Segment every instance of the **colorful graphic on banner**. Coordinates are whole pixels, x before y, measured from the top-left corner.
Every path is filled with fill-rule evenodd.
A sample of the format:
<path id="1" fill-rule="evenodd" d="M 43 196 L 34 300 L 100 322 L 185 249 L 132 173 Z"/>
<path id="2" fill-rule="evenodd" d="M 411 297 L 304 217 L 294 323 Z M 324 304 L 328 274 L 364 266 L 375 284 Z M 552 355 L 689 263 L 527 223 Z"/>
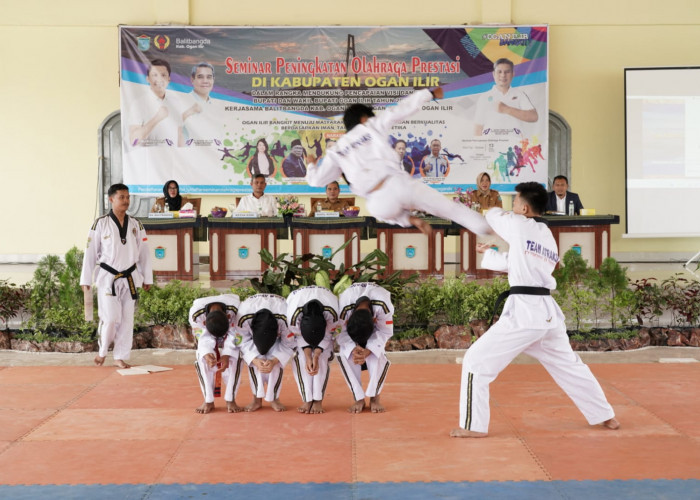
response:
<path id="1" fill-rule="evenodd" d="M 124 180 L 134 194 L 159 195 L 166 180 L 177 179 L 183 192 L 197 194 L 250 193 L 250 176 L 260 173 L 267 176 L 267 193 L 307 194 L 322 193 L 323 189 L 310 187 L 304 182 L 306 154 L 321 156 L 343 132 L 342 112 L 355 101 L 373 105 L 378 114 L 415 89 L 443 86 L 445 99 L 424 105 L 421 111 L 395 127 L 389 140 L 397 151 L 397 167 L 445 192 L 474 186 L 478 172 L 490 172 L 494 189 L 509 193 L 521 181 L 547 182 L 548 122 L 548 51 L 546 26 L 426 28 L 412 27 L 266 27 L 121 27 L 121 94 Z"/>

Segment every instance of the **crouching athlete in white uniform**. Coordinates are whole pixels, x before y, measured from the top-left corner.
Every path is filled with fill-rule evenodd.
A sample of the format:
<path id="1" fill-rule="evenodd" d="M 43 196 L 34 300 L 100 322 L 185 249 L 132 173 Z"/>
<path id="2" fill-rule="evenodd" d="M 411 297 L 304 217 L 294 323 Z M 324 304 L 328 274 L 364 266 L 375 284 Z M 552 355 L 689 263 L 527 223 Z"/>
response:
<path id="1" fill-rule="evenodd" d="M 302 399 L 302 405 L 297 409 L 299 413 L 312 414 L 324 413 L 322 405 L 330 373 L 329 362 L 333 357 L 333 334 L 339 324 L 338 309 L 338 299 L 331 290 L 317 286 L 306 286 L 291 292 L 287 298 L 287 320 L 290 333 L 295 335 L 297 348 L 292 361 L 294 377 Z"/>
<path id="2" fill-rule="evenodd" d="M 261 409 L 263 399 L 269 402 L 273 410 L 278 412 L 285 411 L 286 407 L 279 400 L 284 367 L 293 354 L 294 344 L 293 335 L 288 332 L 286 317 L 286 302 L 283 297 L 272 294 L 256 294 L 243 301 L 239 308 L 237 332 L 242 336 L 241 349 L 244 359 L 249 366 L 250 384 L 254 400 L 243 409 L 249 413 Z"/>
<path id="3" fill-rule="evenodd" d="M 236 404 L 236 396 L 240 385 L 243 361 L 240 351 L 241 336 L 235 333 L 236 317 L 240 301 L 239 297 L 232 293 L 195 299 L 189 313 L 189 319 L 197 344 L 195 367 L 204 399 L 203 404 L 196 408 L 195 412 L 205 414 L 214 410 L 214 398 L 221 395 L 221 378 L 225 380 L 226 388 L 224 398 L 229 413 L 240 412 L 244 409 Z M 212 316 L 215 311 L 222 314 Z"/>
<path id="4" fill-rule="evenodd" d="M 500 253 L 481 243 L 476 250 L 484 254 L 482 266 L 489 269 L 508 272 L 508 278 L 511 289 L 499 320 L 467 350 L 463 361 L 461 381 L 459 427 L 452 430 L 451 437 L 483 437 L 487 435 L 490 416 L 489 407 L 489 385 L 518 353 L 524 352 L 538 359 L 560 387 L 564 390 L 591 425 L 600 424 L 610 429 L 617 429 L 619 425 L 601 387 L 589 369 L 570 346 L 562 311 L 549 293 L 556 287 L 552 272 L 559 259 L 556 243 L 548 226 L 533 219 L 546 211 L 547 193 L 537 182 L 517 184 L 512 212 L 505 212 L 500 208 L 492 208 L 487 212 L 486 219 L 496 233 L 509 244 L 509 253 Z"/>
<path id="5" fill-rule="evenodd" d="M 393 335 L 393 318 L 394 308 L 391 302 L 391 295 L 389 291 L 373 283 L 363 282 L 354 284 L 339 296 L 339 303 L 342 328 L 338 337 L 339 353 L 338 359 L 343 375 L 355 401 L 347 410 L 351 413 L 361 413 L 365 407 L 365 397 L 370 396 L 370 412 L 381 413 L 386 409 L 380 401 L 380 396 L 391 362 L 386 358 L 385 347 L 386 343 Z M 361 376 L 363 370 L 370 372 L 366 390 L 363 390 Z"/>
<path id="6" fill-rule="evenodd" d="M 431 91 L 425 89 L 415 92 L 378 116 L 374 116 L 372 107 L 356 103 L 347 108 L 343 118 L 347 133 L 318 161 L 311 155 L 306 156 L 308 162 L 306 180 L 309 185 L 319 187 L 325 186 L 343 175 L 348 183 L 352 192 L 367 199 L 367 208 L 373 216 L 386 222 L 406 227 L 414 226 L 429 236 L 431 232 L 430 225 L 422 219 L 411 215 L 411 210 L 418 210 L 455 222 L 477 234 L 488 234 L 492 232 L 482 216 L 465 206 L 453 202 L 419 180 L 396 168 L 396 154 L 389 142 L 389 134 L 392 126 L 420 110 L 421 106 L 433 98 L 443 98 L 443 89 L 439 87 Z"/>

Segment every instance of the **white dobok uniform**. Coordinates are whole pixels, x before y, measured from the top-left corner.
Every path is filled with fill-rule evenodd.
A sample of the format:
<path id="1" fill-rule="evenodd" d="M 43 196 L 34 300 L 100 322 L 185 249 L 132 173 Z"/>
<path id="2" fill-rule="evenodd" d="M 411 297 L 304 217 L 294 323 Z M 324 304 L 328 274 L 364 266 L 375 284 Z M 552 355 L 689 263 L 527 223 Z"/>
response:
<path id="1" fill-rule="evenodd" d="M 331 290 L 316 286 L 308 286 L 293 291 L 287 298 L 287 320 L 289 331 L 294 335 L 296 343 L 296 351 L 292 360 L 292 365 L 295 380 L 303 402 L 319 401 L 323 400 L 330 372 L 329 363 L 333 354 L 333 335 L 339 325 L 338 308 L 338 299 Z M 318 346 L 323 350 L 319 358 L 319 369 L 316 375 L 309 375 L 306 369 L 306 359 L 302 348 L 310 346 L 301 335 L 300 326 L 303 315 L 302 309 L 306 303 L 315 299 L 322 303 L 324 307 L 324 318 L 326 322 L 325 336 Z"/>
<path id="2" fill-rule="evenodd" d="M 149 285 L 153 283 L 153 277 L 146 233 L 141 223 L 135 218 L 125 215 L 126 232 L 120 236 L 120 229 L 111 212 L 95 220 L 89 232 L 79 285 L 92 286 L 94 268 L 102 263 L 120 274 L 116 275 L 102 267 L 98 268 L 95 280 L 95 286 L 97 290 L 99 324 L 98 328 L 99 356 L 106 357 L 110 344 L 114 343 L 113 354 L 115 360 L 129 360 L 132 345 L 135 303 L 135 295 L 138 288 L 145 284 Z"/>
<path id="3" fill-rule="evenodd" d="M 228 366 L 221 372 L 226 388 L 224 399 L 229 402 L 234 400 L 240 385 L 243 361 L 239 349 L 241 338 L 235 330 L 238 308 L 240 304 L 239 296 L 232 294 L 224 294 L 216 296 L 204 297 L 195 300 L 189 312 L 189 320 L 192 331 L 197 343 L 195 367 L 197 372 L 200 385 L 206 403 L 214 402 L 214 392 L 216 373 L 220 370 L 216 366 L 210 367 L 203 357 L 209 354 L 214 354 L 218 360 L 223 355 L 229 356 Z M 230 327 L 225 336 L 217 339 L 207 331 L 205 326 L 206 314 L 206 306 L 212 303 L 220 303 L 224 304 Z"/>
<path id="4" fill-rule="evenodd" d="M 500 319 L 467 350 L 463 361 L 460 394 L 460 415 L 459 424 L 463 429 L 487 433 L 489 422 L 489 385 L 514 357 L 523 352 L 538 359 L 555 381 L 573 401 L 591 425 L 613 418 L 614 412 L 606 399 L 602 389 L 590 370 L 570 347 L 563 314 L 557 303 L 551 296 L 512 294 L 507 298 Z M 497 234 L 509 244 L 509 253 L 500 253 L 490 248 L 484 255 L 482 267 L 499 271 L 507 271 L 510 286 L 539 287 L 554 290 L 557 284 L 551 273 L 559 259 L 556 243 L 549 228 L 543 223 L 497 208 L 491 208 L 485 217 Z"/>
<path id="5" fill-rule="evenodd" d="M 306 179 L 309 185 L 321 187 L 345 175 L 353 193 L 366 198 L 368 211 L 378 219 L 405 227 L 411 227 L 409 219 L 412 210 L 420 210 L 445 219 L 452 220 L 478 234 L 488 234 L 489 228 L 482 216 L 462 205 L 449 200 L 440 193 L 396 168 L 396 153 L 389 143 L 388 137 L 392 126 L 413 114 L 433 97 L 429 90 L 423 89 L 412 94 L 378 115 L 369 119 L 363 124 L 358 124 L 339 139 L 316 164 L 308 164 Z M 375 189 L 382 182 L 382 187 Z"/>
<path id="6" fill-rule="evenodd" d="M 341 327 L 341 332 L 338 337 L 339 353 L 338 360 L 344 377 L 356 402 L 367 397 L 377 396 L 382 390 L 390 364 L 385 353 L 386 342 L 393 336 L 393 318 L 394 308 L 391 302 L 391 293 L 374 283 L 363 282 L 354 284 L 339 296 Z M 363 296 L 367 296 L 371 301 L 371 308 L 374 319 L 374 329 L 366 344 L 366 349 L 370 350 L 371 354 L 365 358 L 369 379 L 366 390 L 362 389 L 361 376 L 362 366 L 354 363 L 352 357 L 352 352 L 357 345 L 350 337 L 347 331 L 347 322 L 353 312 L 356 301 Z"/>
<path id="7" fill-rule="evenodd" d="M 286 320 L 286 302 L 283 297 L 272 294 L 256 294 L 243 301 L 239 308 L 236 332 L 242 336 L 241 351 L 245 361 L 248 365 L 251 389 L 254 397 L 263 398 L 269 402 L 278 399 L 282 383 L 283 369 L 291 357 L 295 346 L 293 336 L 288 330 Z M 274 344 L 265 355 L 261 355 L 254 343 L 251 324 L 254 314 L 261 309 L 269 309 L 277 319 L 278 327 L 277 339 Z M 262 373 L 251 362 L 257 358 L 270 359 L 274 357 L 279 360 L 270 373 Z"/>

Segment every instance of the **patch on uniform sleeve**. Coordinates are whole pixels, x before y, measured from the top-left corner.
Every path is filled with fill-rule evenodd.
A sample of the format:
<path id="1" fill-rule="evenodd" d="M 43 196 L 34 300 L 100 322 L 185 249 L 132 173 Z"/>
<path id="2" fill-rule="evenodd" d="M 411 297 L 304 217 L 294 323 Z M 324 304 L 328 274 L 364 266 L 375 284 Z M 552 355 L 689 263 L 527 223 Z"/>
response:
<path id="1" fill-rule="evenodd" d="M 148 239 L 149 238 L 145 237 L 144 236 L 143 241 L 148 241 Z"/>
<path id="2" fill-rule="evenodd" d="M 294 333 L 290 332 L 289 332 L 287 336 L 287 338 L 291 338 L 294 337 Z"/>
<path id="3" fill-rule="evenodd" d="M 86 248 L 89 248 L 91 242 L 91 238 L 89 236 L 87 240 Z"/>
<path id="4" fill-rule="evenodd" d="M 387 325 L 391 325 L 393 324 L 393 320 L 387 320 L 386 323 Z"/>
<path id="5" fill-rule="evenodd" d="M 242 343 L 242 337 L 240 333 L 236 333 L 234 337 L 234 345 L 238 346 L 239 345 Z"/>

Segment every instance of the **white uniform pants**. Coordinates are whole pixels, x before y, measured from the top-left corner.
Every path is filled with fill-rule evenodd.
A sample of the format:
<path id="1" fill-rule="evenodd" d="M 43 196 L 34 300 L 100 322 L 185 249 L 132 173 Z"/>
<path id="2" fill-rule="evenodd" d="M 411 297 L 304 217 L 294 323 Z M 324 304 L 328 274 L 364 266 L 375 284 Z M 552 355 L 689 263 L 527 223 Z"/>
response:
<path id="1" fill-rule="evenodd" d="M 226 384 L 226 389 L 224 397 L 225 401 L 230 402 L 234 400 L 239 389 L 244 362 L 240 356 L 230 356 L 228 366 L 222 373 L 222 381 Z M 197 372 L 200 385 L 206 403 L 214 403 L 214 394 L 215 378 L 217 370 L 216 366 L 211 368 L 202 357 L 195 362 L 195 367 Z"/>
<path id="2" fill-rule="evenodd" d="M 252 362 L 249 366 L 249 377 L 252 394 L 257 398 L 263 398 L 266 402 L 271 402 L 279 398 L 282 383 L 283 373 L 283 369 L 279 363 L 276 364 L 270 373 L 261 373 L 257 367 Z"/>
<path id="3" fill-rule="evenodd" d="M 468 349 L 463 360 L 460 394 L 460 427 L 477 432 L 487 432 L 490 418 L 489 399 L 489 385 L 506 366 L 522 351 L 538 359 L 555 381 L 571 399 L 591 425 L 601 423 L 613 417 L 614 413 L 606 399 L 602 389 L 588 367 L 571 348 L 564 325 L 548 330 L 515 329 L 497 322 Z"/>
<path id="4" fill-rule="evenodd" d="M 381 393 L 386 377 L 388 371 L 391 363 L 383 352 L 379 357 L 372 353 L 365 360 L 369 374 L 369 381 L 367 385 L 367 389 L 363 391 L 361 380 L 361 366 L 352 362 L 352 355 L 348 358 L 338 354 L 338 358 L 344 378 L 353 395 L 355 401 L 363 400 L 366 396 L 374 397 Z"/>
<path id="5" fill-rule="evenodd" d="M 436 190 L 420 181 L 404 175 L 397 174 L 387 177 L 381 187 L 367 196 L 367 208 L 370 213 L 377 218 L 392 223 L 398 223 L 405 227 L 409 226 L 408 218 L 411 210 L 419 210 L 447 220 L 451 220 L 477 234 L 487 234 L 491 231 L 483 216 L 461 204 L 450 200 Z"/>
<path id="6" fill-rule="evenodd" d="M 307 373 L 306 366 L 306 360 L 304 354 L 297 351 L 292 359 L 292 363 L 294 378 L 303 402 L 321 401 L 324 397 L 328 381 L 330 371 L 329 362 L 330 358 L 333 353 L 331 349 L 327 349 L 319 356 L 319 369 L 317 374 L 312 376 Z"/>
<path id="7" fill-rule="evenodd" d="M 133 339 L 133 333 L 135 302 L 130 293 L 127 279 L 120 279 L 115 282 L 115 296 L 111 295 L 111 286 L 98 288 L 98 308 L 99 324 L 98 329 L 99 357 L 107 357 L 110 345 L 114 343 L 113 354 L 114 360 L 129 360 Z"/>

